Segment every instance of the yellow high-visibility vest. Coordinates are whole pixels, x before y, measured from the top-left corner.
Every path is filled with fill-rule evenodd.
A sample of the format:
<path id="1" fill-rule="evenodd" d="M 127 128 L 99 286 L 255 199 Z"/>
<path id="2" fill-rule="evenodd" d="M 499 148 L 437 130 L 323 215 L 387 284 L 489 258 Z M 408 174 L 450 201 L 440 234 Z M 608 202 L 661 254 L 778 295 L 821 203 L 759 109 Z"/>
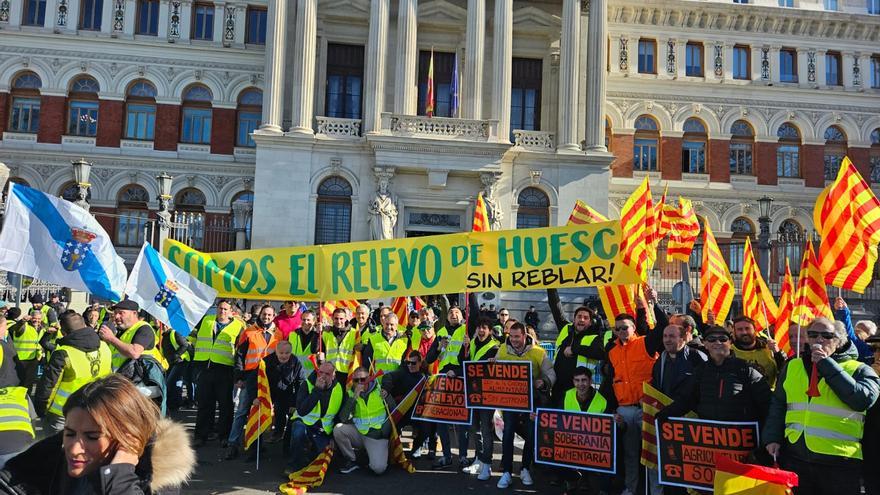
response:
<path id="1" fill-rule="evenodd" d="M 377 385 L 369 394 L 366 401 L 360 396 L 357 397 L 353 419 L 353 423 L 359 432 L 365 435 L 372 429 L 381 429 L 387 418 L 387 413 L 384 401 L 380 392 L 381 388 Z"/>
<path id="2" fill-rule="evenodd" d="M 399 368 L 408 344 L 406 337 L 401 338 L 397 337 L 390 345 L 383 335 L 372 339 L 373 355 L 373 361 L 375 365 L 375 369 L 387 372 L 393 371 Z"/>
<path id="3" fill-rule="evenodd" d="M 27 395 L 27 389 L 24 387 L 13 386 L 11 387 L 0 388 L 0 431 L 23 431 L 29 433 L 33 439 L 35 436 L 30 416 Z"/>
<path id="4" fill-rule="evenodd" d="M 239 319 L 232 319 L 217 335 L 216 339 L 212 336 L 217 316 L 206 316 L 199 328 L 196 337 L 194 361 L 207 361 L 228 366 L 234 366 L 234 356 L 236 343 L 241 332 L 245 327 Z"/>
<path id="5" fill-rule="evenodd" d="M 50 396 L 48 411 L 58 416 L 63 416 L 63 408 L 69 396 L 85 385 L 112 372 L 111 363 L 113 357 L 109 345 L 102 341 L 97 351 L 85 352 L 75 347 L 64 345 L 59 346 L 54 352 L 63 351 L 67 354 L 67 362 L 58 383 Z"/>
<path id="6" fill-rule="evenodd" d="M 458 356 L 468 337 L 465 325 L 461 325 L 455 329 L 451 335 L 445 326 L 438 330 L 437 334 L 437 338 L 449 337 L 449 341 L 445 349 L 439 356 L 439 369 L 441 370 L 446 366 L 450 364 L 457 366 L 461 364 Z"/>
<path id="7" fill-rule="evenodd" d="M 310 426 L 320 419 L 322 428 L 326 434 L 331 435 L 335 422 L 335 417 L 342 406 L 343 391 L 342 386 L 336 382 L 331 390 L 331 396 L 327 408 L 322 415 L 320 410 L 321 406 L 320 400 L 315 406 L 306 416 L 299 416 L 295 409 L 290 419 L 299 419 L 305 424 Z M 306 380 L 307 388 L 310 394 L 315 386 L 310 381 Z"/>
<path id="8" fill-rule="evenodd" d="M 122 334 L 118 339 L 127 344 L 131 344 L 137 330 L 144 326 L 148 327 L 155 337 L 155 331 L 149 324 L 142 320 L 139 320 Z M 153 358 L 158 363 L 162 364 L 164 360 L 158 347 L 159 339 L 155 338 L 153 348 L 148 350 L 145 349 L 142 354 Z M 112 356 L 112 367 L 114 371 L 118 370 L 129 358 L 124 355 L 115 347 Z"/>
<path id="9" fill-rule="evenodd" d="M 23 331 L 19 337 L 13 339 L 13 344 L 19 359 L 23 361 L 29 360 L 40 359 L 42 349 L 40 345 L 40 340 L 45 333 L 43 329 L 38 330 L 28 323 L 22 323 L 23 327 Z"/>
<path id="10" fill-rule="evenodd" d="M 564 409 L 567 411 L 573 411 L 593 413 L 604 413 L 607 406 L 607 401 L 598 391 L 594 391 L 594 395 L 586 411 L 582 411 L 580 404 L 577 399 L 577 390 L 573 388 L 567 391 L 564 398 Z"/>

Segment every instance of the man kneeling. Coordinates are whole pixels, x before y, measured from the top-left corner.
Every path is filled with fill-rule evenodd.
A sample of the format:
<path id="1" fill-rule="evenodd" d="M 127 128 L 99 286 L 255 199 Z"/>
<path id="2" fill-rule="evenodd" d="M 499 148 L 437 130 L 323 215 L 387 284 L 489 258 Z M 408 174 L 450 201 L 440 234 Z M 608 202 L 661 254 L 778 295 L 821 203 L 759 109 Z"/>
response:
<path id="1" fill-rule="evenodd" d="M 367 369 L 360 367 L 353 372 L 352 390 L 348 393 L 338 415 L 345 424 L 337 425 L 333 431 L 334 442 L 347 462 L 339 471 L 346 474 L 358 469 L 355 449 L 364 449 L 368 455 L 370 469 L 376 474 L 384 474 L 388 463 L 388 448 L 391 426 L 387 411 L 393 410 L 395 406 L 394 399 L 380 387 L 374 377 L 370 377 Z"/>

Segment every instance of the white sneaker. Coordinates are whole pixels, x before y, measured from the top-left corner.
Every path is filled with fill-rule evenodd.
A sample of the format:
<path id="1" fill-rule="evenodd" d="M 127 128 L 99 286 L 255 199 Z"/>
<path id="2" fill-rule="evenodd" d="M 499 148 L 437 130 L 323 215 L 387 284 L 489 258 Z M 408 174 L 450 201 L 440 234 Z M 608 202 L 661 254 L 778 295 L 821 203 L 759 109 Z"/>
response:
<path id="1" fill-rule="evenodd" d="M 477 479 L 481 481 L 485 481 L 490 479 L 492 474 L 491 468 L 491 464 L 481 464 L 481 469 Z"/>
<path id="2" fill-rule="evenodd" d="M 482 471 L 482 461 L 477 460 L 470 465 L 462 469 L 462 471 L 468 474 L 476 474 Z"/>
<path id="3" fill-rule="evenodd" d="M 504 472 L 500 478 L 497 484 L 497 488 L 502 489 L 508 488 L 512 481 L 512 475 L 508 472 Z"/>
<path id="4" fill-rule="evenodd" d="M 534 484 L 529 472 L 527 468 L 522 468 L 520 474 L 521 481 L 524 485 L 528 486 L 532 486 Z"/>

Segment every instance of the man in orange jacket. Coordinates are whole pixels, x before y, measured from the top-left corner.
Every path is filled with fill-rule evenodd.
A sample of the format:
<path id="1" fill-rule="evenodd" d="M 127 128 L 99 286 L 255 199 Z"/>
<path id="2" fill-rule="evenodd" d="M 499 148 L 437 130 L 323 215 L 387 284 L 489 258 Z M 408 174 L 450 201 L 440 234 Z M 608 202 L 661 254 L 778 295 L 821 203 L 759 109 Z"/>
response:
<path id="1" fill-rule="evenodd" d="M 256 323 L 248 327 L 240 335 L 236 349 L 234 371 L 234 386 L 240 390 L 238 406 L 234 415 L 232 427 L 229 435 L 227 451 L 225 456 L 227 460 L 236 458 L 239 453 L 239 449 L 251 404 L 257 396 L 257 371 L 263 358 L 274 352 L 278 342 L 283 339 L 281 331 L 277 329 L 274 323 L 275 315 L 275 308 L 270 305 L 264 305 L 261 309 Z"/>

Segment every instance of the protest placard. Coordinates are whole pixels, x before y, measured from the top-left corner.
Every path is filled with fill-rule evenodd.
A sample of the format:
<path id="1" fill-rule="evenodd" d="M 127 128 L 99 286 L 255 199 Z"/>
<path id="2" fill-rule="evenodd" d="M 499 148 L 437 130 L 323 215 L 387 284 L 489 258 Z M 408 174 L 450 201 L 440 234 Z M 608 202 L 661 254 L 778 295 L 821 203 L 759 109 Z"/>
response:
<path id="1" fill-rule="evenodd" d="M 682 418 L 670 418 L 664 421 L 656 420 L 655 424 L 658 446 L 658 466 L 659 480 L 661 484 L 679 486 L 701 490 L 713 490 L 716 455 L 723 455 L 740 462 L 744 461 L 750 452 L 759 445 L 758 422 L 727 422 Z"/>
<path id="2" fill-rule="evenodd" d="M 466 407 L 465 402 L 464 379 L 460 377 L 448 377 L 442 374 L 431 376 L 420 393 L 413 412 L 413 418 L 425 421 L 452 424 L 471 424 L 471 410 Z"/>
<path id="3" fill-rule="evenodd" d="M 532 411 L 533 401 L 531 362 L 527 361 L 465 361 L 464 365 L 466 398 L 466 404 L 468 408 L 485 409 L 495 409 L 511 411 Z"/>
<path id="4" fill-rule="evenodd" d="M 538 408 L 535 424 L 535 462 L 574 469 L 616 474 L 616 429 L 613 415 Z"/>

